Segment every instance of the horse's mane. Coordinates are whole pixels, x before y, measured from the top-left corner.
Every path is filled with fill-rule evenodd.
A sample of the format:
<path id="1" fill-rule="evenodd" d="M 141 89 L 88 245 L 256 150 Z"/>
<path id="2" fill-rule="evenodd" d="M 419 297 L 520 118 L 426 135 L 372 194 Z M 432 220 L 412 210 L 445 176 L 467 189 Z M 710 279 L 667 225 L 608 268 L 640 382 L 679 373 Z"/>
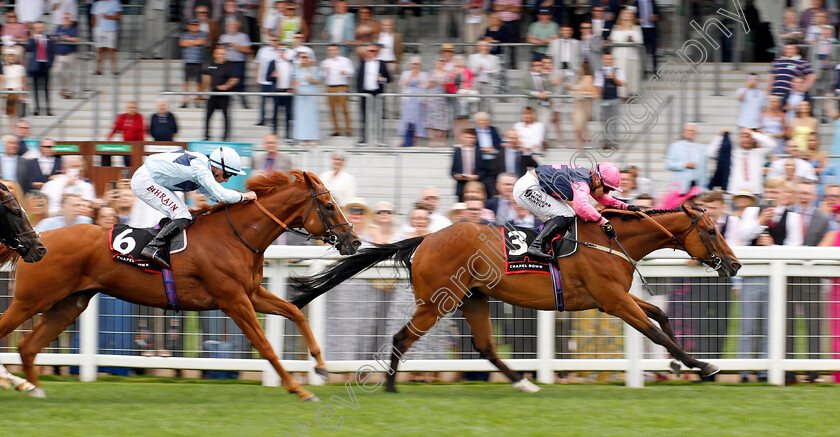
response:
<path id="1" fill-rule="evenodd" d="M 603 213 L 604 217 L 608 218 L 612 218 L 619 217 L 622 221 L 634 219 L 641 220 L 643 217 L 639 215 L 622 211 L 607 211 Z M 682 212 L 682 208 L 675 208 L 673 209 L 655 209 L 643 211 L 647 216 L 670 213 Z M 693 209 L 699 211 L 703 211 L 702 209 L 692 206 Z"/>
<path id="2" fill-rule="evenodd" d="M 0 266 L 2 266 L 9 262 L 13 262 L 19 257 L 18 253 L 4 246 L 0 246 Z"/>
<path id="3" fill-rule="evenodd" d="M 246 190 L 253 191 L 260 197 L 269 194 L 292 183 L 299 183 L 304 181 L 303 171 L 299 170 L 290 170 L 288 174 L 281 172 L 262 172 L 259 174 L 251 177 L 246 180 Z M 204 210 L 192 211 L 204 214 L 211 214 L 231 204 L 223 203 L 219 203 Z M 309 174 L 309 176 L 313 181 L 322 182 L 316 176 Z"/>

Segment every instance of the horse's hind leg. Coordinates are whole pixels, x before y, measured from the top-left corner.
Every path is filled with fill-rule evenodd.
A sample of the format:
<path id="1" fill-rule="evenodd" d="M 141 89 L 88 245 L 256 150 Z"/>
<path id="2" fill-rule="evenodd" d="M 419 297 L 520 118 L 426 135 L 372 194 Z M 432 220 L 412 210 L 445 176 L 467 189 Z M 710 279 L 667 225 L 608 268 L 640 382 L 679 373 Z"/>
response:
<path id="1" fill-rule="evenodd" d="M 44 312 L 32 332 L 26 334 L 18 347 L 22 362 L 25 375 L 28 381 L 32 382 L 37 387 L 31 396 L 44 397 L 43 391 L 40 387 L 39 379 L 34 362 L 36 355 L 46 346 L 60 335 L 69 325 L 73 323 L 87 307 L 90 300 L 97 292 L 90 291 L 71 294 L 55 304 L 48 310 Z"/>
<path id="2" fill-rule="evenodd" d="M 484 358 L 488 360 L 507 376 L 517 389 L 527 392 L 536 392 L 541 389 L 523 377 L 519 372 L 511 370 L 497 355 L 496 345 L 492 337 L 492 326 L 490 318 L 488 300 L 487 295 L 474 290 L 472 295 L 464 301 L 460 308 L 461 312 L 470 326 L 473 339 L 473 346 L 480 354 Z"/>
<path id="3" fill-rule="evenodd" d="M 655 305 L 645 301 L 637 296 L 632 296 L 635 301 L 644 312 L 645 312 L 646 316 L 652 319 L 658 323 L 663 331 L 674 343 L 679 343 L 670 324 L 668 316 L 662 309 Z"/>
<path id="4" fill-rule="evenodd" d="M 656 326 L 648 317 L 648 316 L 631 296 L 623 291 L 617 290 L 615 294 L 616 298 L 601 303 L 604 310 L 609 314 L 620 318 L 656 343 L 666 348 L 672 356 L 691 368 L 699 368 L 701 376 L 710 376 L 716 374 L 720 369 L 715 365 L 697 360 L 687 353 L 661 329 Z"/>
<path id="5" fill-rule="evenodd" d="M 390 366 L 388 371 L 386 391 L 396 393 L 395 383 L 396 375 L 399 363 L 412 344 L 429 331 L 442 316 L 438 311 L 437 305 L 432 302 L 421 303 L 417 308 L 410 322 L 401 329 L 393 338 L 393 347 Z M 415 296 L 419 295 L 415 289 Z"/>
<path id="6" fill-rule="evenodd" d="M 315 371 L 323 377 L 327 377 L 327 370 L 325 362 L 323 360 L 320 348 L 316 340 L 309 327 L 306 319 L 302 312 L 294 305 L 276 296 L 261 286 L 254 294 L 252 298 L 252 302 L 256 311 L 262 313 L 279 315 L 287 318 L 292 321 L 296 325 L 304 340 L 309 350 L 311 355 L 316 361 Z"/>
<path id="7" fill-rule="evenodd" d="M 268 360 L 280 377 L 284 387 L 290 392 L 296 394 L 304 401 L 309 400 L 318 401 L 316 396 L 296 383 L 291 376 L 281 365 L 276 354 L 273 350 L 264 333 L 258 319 L 253 305 L 243 290 L 230 292 L 223 298 L 217 297 L 217 302 L 221 310 L 233 320 L 264 359 Z"/>

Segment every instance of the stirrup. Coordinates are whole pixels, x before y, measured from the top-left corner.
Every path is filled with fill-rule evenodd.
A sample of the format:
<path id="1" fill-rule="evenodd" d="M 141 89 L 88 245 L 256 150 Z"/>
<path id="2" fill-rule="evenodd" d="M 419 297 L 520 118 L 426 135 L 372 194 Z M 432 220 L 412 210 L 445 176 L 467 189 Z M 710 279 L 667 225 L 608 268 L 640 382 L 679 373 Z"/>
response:
<path id="1" fill-rule="evenodd" d="M 545 244 L 540 244 L 537 248 L 533 244 L 527 248 L 526 254 L 545 259 L 552 259 L 552 255 L 547 253 L 543 252 L 542 247 Z"/>

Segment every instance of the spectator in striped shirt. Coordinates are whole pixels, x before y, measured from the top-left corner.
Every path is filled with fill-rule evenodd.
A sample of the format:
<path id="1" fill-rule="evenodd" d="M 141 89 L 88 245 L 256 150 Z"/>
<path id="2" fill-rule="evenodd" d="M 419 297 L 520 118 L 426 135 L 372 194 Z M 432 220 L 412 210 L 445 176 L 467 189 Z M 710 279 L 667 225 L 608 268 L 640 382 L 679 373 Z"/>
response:
<path id="1" fill-rule="evenodd" d="M 786 44 L 783 49 L 783 56 L 773 60 L 767 82 L 767 89 L 768 95 L 776 95 L 785 97 L 792 91 L 792 82 L 795 77 L 803 78 L 805 91 L 809 90 L 813 85 L 817 78 L 816 74 L 810 63 L 799 55 L 799 48 L 793 44 Z"/>

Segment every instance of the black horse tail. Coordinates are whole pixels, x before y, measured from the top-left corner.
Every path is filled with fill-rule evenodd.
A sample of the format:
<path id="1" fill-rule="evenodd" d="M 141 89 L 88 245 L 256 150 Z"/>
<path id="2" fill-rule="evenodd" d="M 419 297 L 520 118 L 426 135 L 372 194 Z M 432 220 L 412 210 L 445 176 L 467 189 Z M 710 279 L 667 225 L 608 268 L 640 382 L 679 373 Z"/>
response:
<path id="1" fill-rule="evenodd" d="M 411 273 L 411 257 L 423 240 L 425 236 L 420 236 L 389 244 L 376 245 L 376 247 L 360 249 L 357 254 L 341 260 L 327 270 L 313 276 L 305 277 L 291 277 L 289 281 L 291 286 L 298 294 L 290 302 L 299 308 L 302 308 L 315 299 L 351 277 L 383 261 L 393 258 Z"/>

